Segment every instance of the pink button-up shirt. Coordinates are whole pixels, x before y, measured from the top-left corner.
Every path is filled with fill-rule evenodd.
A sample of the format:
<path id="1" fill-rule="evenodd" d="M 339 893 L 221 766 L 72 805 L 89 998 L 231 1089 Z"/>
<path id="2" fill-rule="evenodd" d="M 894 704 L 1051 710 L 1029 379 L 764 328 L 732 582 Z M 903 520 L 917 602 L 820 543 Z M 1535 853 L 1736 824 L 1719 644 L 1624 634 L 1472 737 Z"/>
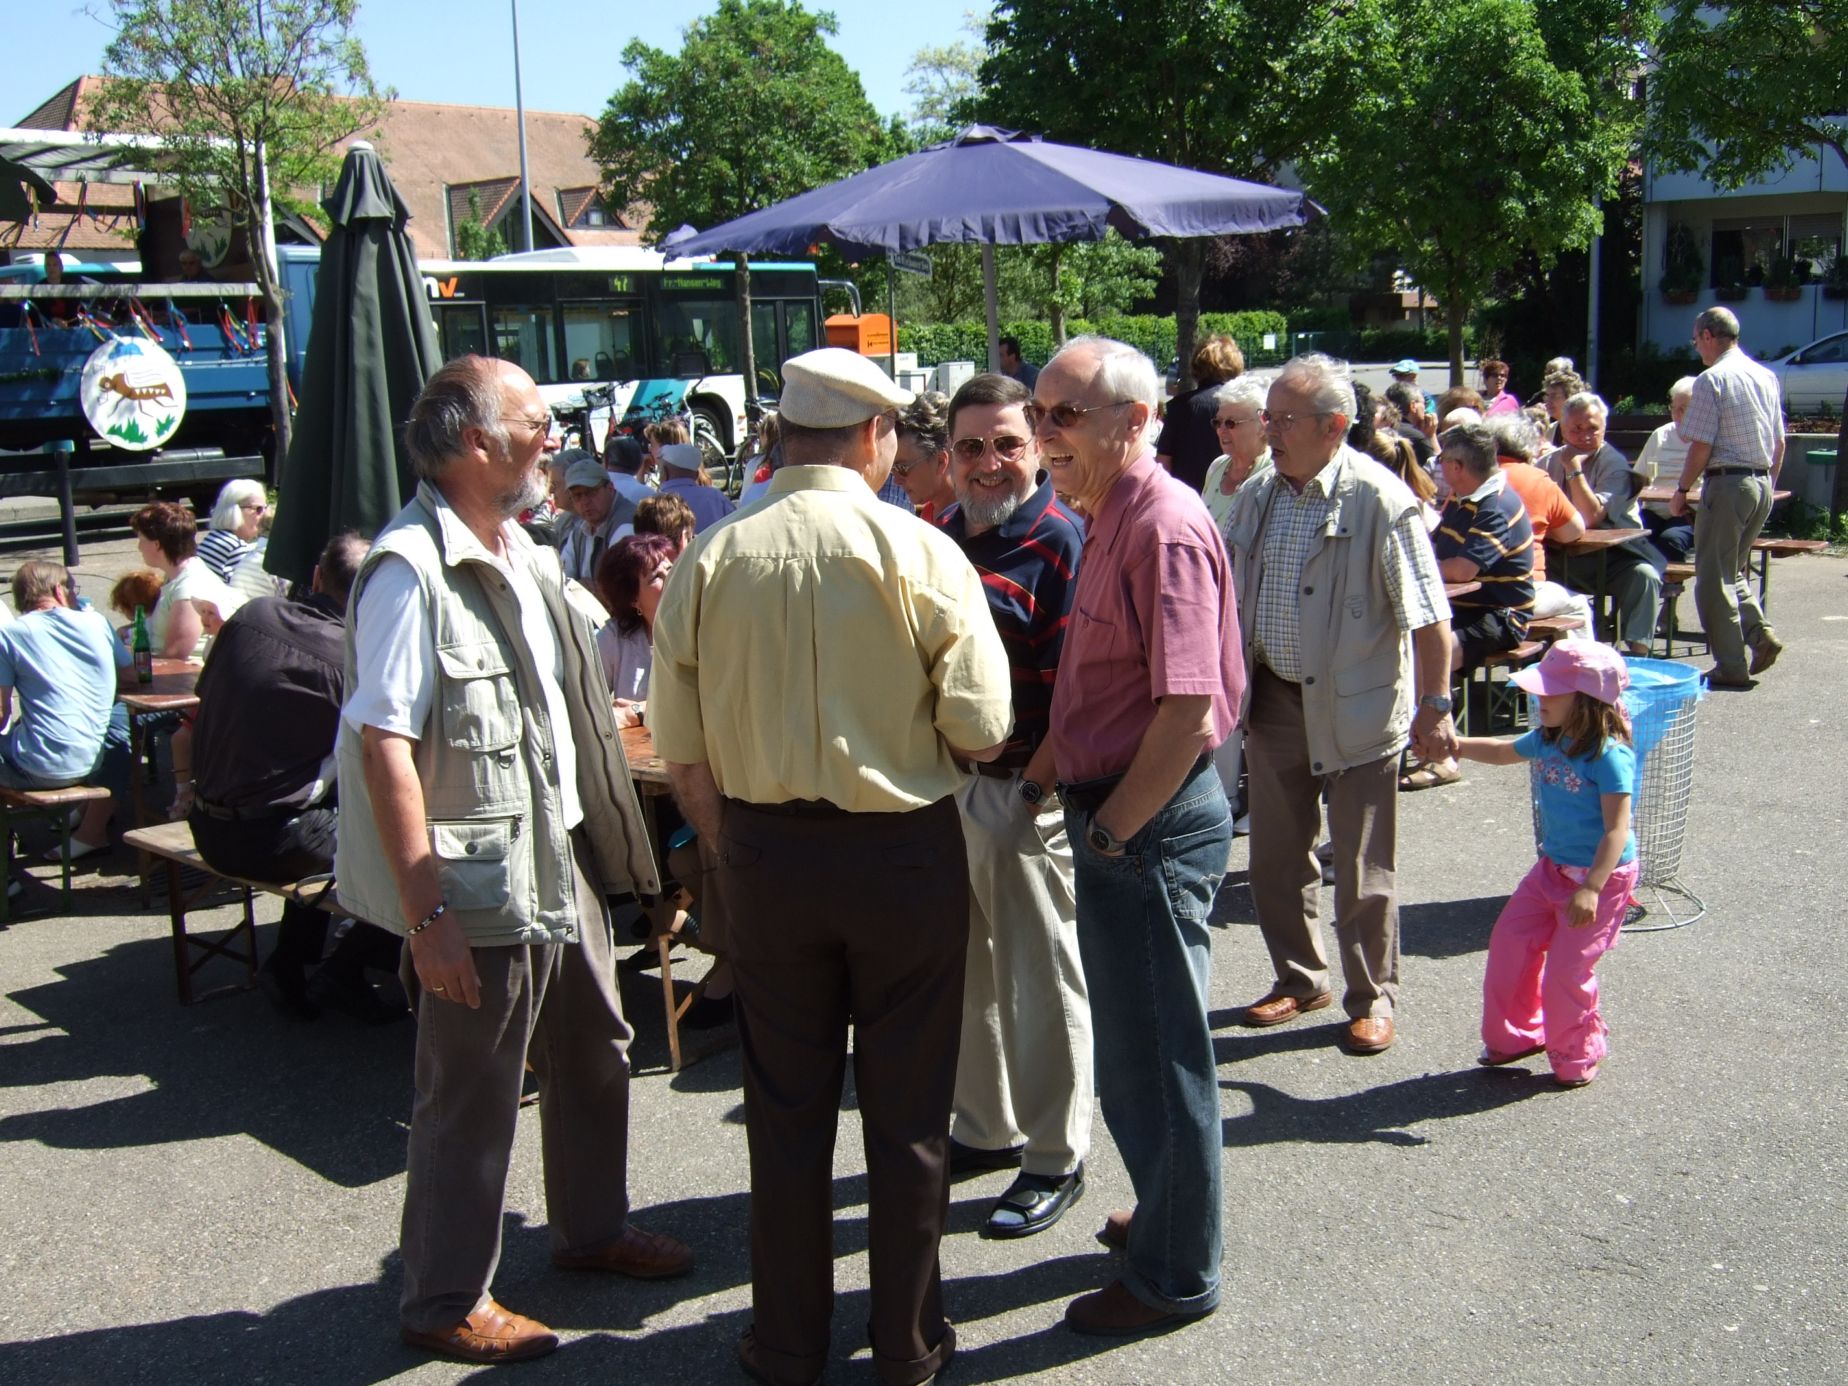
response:
<path id="1" fill-rule="evenodd" d="M 1076 783 L 1125 772 L 1155 716 L 1158 700 L 1168 695 L 1203 695 L 1212 698 L 1214 747 L 1233 730 L 1245 680 L 1230 564 L 1220 535 L 1199 495 L 1166 472 L 1146 453 L 1118 480 L 1090 520 L 1052 706 L 1051 733 L 1059 779 Z"/>

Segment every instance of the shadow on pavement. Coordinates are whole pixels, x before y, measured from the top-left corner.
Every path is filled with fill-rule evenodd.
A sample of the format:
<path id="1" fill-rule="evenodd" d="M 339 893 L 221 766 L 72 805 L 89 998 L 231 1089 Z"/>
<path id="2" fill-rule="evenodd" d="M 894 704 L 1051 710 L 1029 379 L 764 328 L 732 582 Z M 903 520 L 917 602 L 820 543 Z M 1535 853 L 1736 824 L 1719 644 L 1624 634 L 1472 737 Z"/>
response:
<path id="1" fill-rule="evenodd" d="M 1479 1115 L 1543 1093 L 1558 1091 L 1548 1075 L 1534 1075 L 1522 1069 L 1472 1070 L 1434 1073 L 1332 1098 L 1297 1098 L 1263 1082 L 1222 1081 L 1220 1087 L 1245 1093 L 1254 1107 L 1249 1114 L 1225 1118 L 1222 1123 L 1223 1144 L 1228 1147 L 1283 1143 L 1379 1143 L 1403 1146 L 1425 1145 L 1431 1139 L 1408 1129 L 1421 1122 Z"/>
<path id="2" fill-rule="evenodd" d="M 1463 900 L 1424 902 L 1400 905 L 1400 945 L 1403 953 L 1431 959 L 1439 959 L 1484 952 L 1493 926 L 1508 897 L 1504 895 Z"/>

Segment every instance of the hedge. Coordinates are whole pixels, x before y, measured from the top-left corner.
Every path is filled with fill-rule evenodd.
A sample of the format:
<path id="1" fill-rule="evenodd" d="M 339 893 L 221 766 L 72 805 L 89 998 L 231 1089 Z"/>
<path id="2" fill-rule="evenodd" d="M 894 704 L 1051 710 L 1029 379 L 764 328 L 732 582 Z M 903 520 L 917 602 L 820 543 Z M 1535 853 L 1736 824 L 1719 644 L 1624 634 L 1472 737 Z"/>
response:
<path id="1" fill-rule="evenodd" d="M 1238 341 L 1249 365 L 1276 364 L 1288 356 L 1288 323 L 1283 314 L 1271 311 L 1244 311 L 1227 313 L 1202 313 L 1196 333 L 1196 343 L 1213 334 L 1229 334 Z M 947 360 L 987 361 L 986 327 L 980 321 L 949 324 L 899 325 L 899 350 L 916 353 L 920 367 L 930 367 Z M 1095 333 L 1120 340 L 1140 349 L 1163 370 L 1174 356 L 1177 334 L 1174 316 L 1132 315 L 1101 318 L 1097 321 L 1073 320 L 1067 322 L 1067 336 Z M 1055 349 L 1050 328 L 1044 321 L 1003 322 L 1000 335 L 1018 338 L 1023 359 L 1038 365 L 1047 362 Z M 1274 335 L 1278 346 L 1268 353 L 1263 349 L 1263 336 L 1268 333 Z"/>

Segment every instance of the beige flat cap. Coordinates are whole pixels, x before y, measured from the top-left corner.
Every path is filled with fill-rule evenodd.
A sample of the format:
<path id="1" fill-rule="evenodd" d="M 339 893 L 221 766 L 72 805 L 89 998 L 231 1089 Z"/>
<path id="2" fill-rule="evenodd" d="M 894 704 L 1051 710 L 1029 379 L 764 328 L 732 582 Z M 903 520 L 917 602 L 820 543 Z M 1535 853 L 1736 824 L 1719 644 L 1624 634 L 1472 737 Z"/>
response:
<path id="1" fill-rule="evenodd" d="M 844 428 L 861 423 L 889 409 L 900 408 L 912 402 L 913 393 L 900 388 L 866 357 L 841 348 L 823 348 L 791 358 L 783 367 L 784 385 L 777 409 L 782 417 L 799 426 L 813 428 Z"/>
<path id="2" fill-rule="evenodd" d="M 590 454 L 586 453 L 569 464 L 565 471 L 565 483 L 568 488 L 582 487 L 595 488 L 611 485 L 608 475 L 602 465 Z"/>

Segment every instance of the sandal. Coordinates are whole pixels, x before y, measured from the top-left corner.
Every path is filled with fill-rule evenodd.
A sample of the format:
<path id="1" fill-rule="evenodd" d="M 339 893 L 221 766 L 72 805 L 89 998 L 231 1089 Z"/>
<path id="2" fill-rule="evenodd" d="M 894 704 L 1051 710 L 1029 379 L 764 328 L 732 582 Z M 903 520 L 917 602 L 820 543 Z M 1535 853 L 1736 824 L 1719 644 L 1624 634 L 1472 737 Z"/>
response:
<path id="1" fill-rule="evenodd" d="M 1423 762 L 1400 778 L 1399 789 L 1403 792 L 1413 792 L 1434 787 L 1457 784 L 1462 781 L 1460 770 L 1428 762 Z"/>

